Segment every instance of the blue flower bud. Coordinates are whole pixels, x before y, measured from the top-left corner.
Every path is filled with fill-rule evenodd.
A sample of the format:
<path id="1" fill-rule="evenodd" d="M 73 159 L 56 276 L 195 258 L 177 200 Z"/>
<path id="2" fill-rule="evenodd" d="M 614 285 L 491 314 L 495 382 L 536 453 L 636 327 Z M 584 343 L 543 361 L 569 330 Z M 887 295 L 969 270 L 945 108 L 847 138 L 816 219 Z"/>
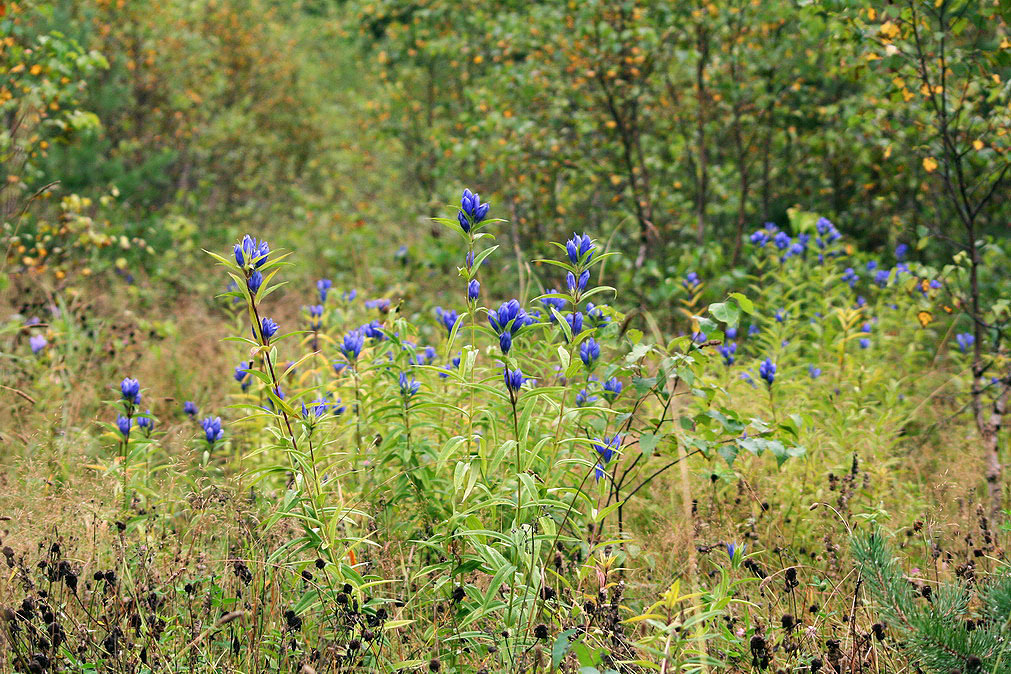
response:
<path id="1" fill-rule="evenodd" d="M 321 303 L 325 303 L 330 289 L 332 286 L 332 281 L 328 279 L 324 278 L 317 281 L 316 286 L 318 290 Z"/>
<path id="2" fill-rule="evenodd" d="M 621 393 L 623 389 L 623 385 L 621 381 L 616 378 L 612 377 L 603 384 L 603 393 L 604 397 L 608 402 L 613 403 Z"/>
<path id="3" fill-rule="evenodd" d="M 123 399 L 130 403 L 139 404 L 141 400 L 140 386 L 138 380 L 130 378 L 125 378 L 121 383 L 120 387 Z"/>
<path id="4" fill-rule="evenodd" d="M 409 378 L 407 377 L 406 373 L 402 372 L 399 375 L 399 384 L 402 396 L 408 400 L 418 392 L 420 385 L 413 377 Z"/>
<path id="5" fill-rule="evenodd" d="M 777 367 L 768 357 L 759 365 L 759 376 L 770 386 L 774 383 Z"/>
<path id="6" fill-rule="evenodd" d="M 350 360 L 356 360 L 359 356 L 364 345 L 365 335 L 359 330 L 353 330 L 344 335 L 340 349 L 345 356 Z"/>
<path id="7" fill-rule="evenodd" d="M 615 435 L 596 440 L 593 444 L 593 448 L 596 450 L 602 461 L 605 465 L 610 462 L 616 452 L 620 449 L 623 438 L 621 434 L 615 434 Z"/>
<path id="8" fill-rule="evenodd" d="M 592 260 L 594 252 L 594 246 L 591 238 L 585 234 L 581 235 L 573 234 L 572 238 L 566 243 L 566 250 L 570 263 L 574 265 L 583 265 L 587 264 Z"/>
<path id="9" fill-rule="evenodd" d="M 153 420 L 150 416 L 150 410 L 146 410 L 145 415 L 138 416 L 137 421 L 138 426 L 146 432 L 153 430 L 154 424 Z"/>
<path id="10" fill-rule="evenodd" d="M 247 280 L 247 286 L 251 294 L 254 295 L 259 291 L 264 279 L 262 273 L 254 270 Z"/>
<path id="11" fill-rule="evenodd" d="M 198 412 L 197 406 L 194 402 L 190 401 L 185 401 L 183 406 L 183 410 L 185 414 L 192 418 L 195 417 Z M 238 372 L 238 367 L 236 371 Z M 246 376 L 245 374 L 242 376 Z"/>
<path id="12" fill-rule="evenodd" d="M 480 292 L 480 283 L 477 279 L 473 279 L 469 282 L 468 287 L 467 295 L 469 301 L 475 301 L 479 298 Z"/>
<path id="13" fill-rule="evenodd" d="M 202 420 L 201 425 L 205 433 L 205 438 L 208 444 L 212 445 L 218 441 L 223 435 L 222 423 L 220 417 L 208 417 Z"/>
<path id="14" fill-rule="evenodd" d="M 121 415 L 117 415 L 117 425 L 118 429 L 124 438 L 128 438 L 131 430 L 132 422 L 131 418 Z"/>
<path id="15" fill-rule="evenodd" d="M 261 332 L 263 340 L 263 344 L 268 344 L 270 340 L 277 332 L 279 328 L 278 324 L 271 318 L 264 317 L 261 321 Z"/>
<path id="16" fill-rule="evenodd" d="M 503 373 L 504 382 L 508 390 L 515 392 L 520 390 L 525 380 L 525 379 L 520 369 L 510 370 L 508 368 L 504 368 Z"/>
<path id="17" fill-rule="evenodd" d="M 37 354 L 47 347 L 48 342 L 43 335 L 32 335 L 29 340 L 29 345 L 33 354 Z"/>
<path id="18" fill-rule="evenodd" d="M 510 350 L 512 345 L 512 340 L 510 332 L 503 332 L 499 337 L 500 348 L 504 354 L 508 354 Z"/>
<path id="19" fill-rule="evenodd" d="M 587 368 L 592 368 L 595 362 L 600 357 L 600 348 L 596 341 L 591 337 L 580 344 L 580 357 L 582 361 Z"/>

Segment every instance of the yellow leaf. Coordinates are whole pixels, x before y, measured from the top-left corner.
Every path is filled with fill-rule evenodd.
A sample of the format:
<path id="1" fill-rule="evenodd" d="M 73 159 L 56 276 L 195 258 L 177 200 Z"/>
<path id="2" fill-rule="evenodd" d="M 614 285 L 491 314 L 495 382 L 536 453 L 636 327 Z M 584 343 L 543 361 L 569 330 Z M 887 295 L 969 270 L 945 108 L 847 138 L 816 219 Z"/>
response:
<path id="1" fill-rule="evenodd" d="M 983 149 L 984 145 L 984 144 L 981 140 L 977 139 L 973 141 L 973 146 L 975 150 L 979 151 Z"/>
<path id="2" fill-rule="evenodd" d="M 929 173 L 935 171 L 938 167 L 938 162 L 934 158 L 930 157 L 924 157 L 922 164 L 924 169 Z"/>
<path id="3" fill-rule="evenodd" d="M 895 37 L 899 34 L 899 30 L 897 26 L 890 21 L 886 21 L 881 27 L 878 31 L 885 37 L 890 39 Z"/>

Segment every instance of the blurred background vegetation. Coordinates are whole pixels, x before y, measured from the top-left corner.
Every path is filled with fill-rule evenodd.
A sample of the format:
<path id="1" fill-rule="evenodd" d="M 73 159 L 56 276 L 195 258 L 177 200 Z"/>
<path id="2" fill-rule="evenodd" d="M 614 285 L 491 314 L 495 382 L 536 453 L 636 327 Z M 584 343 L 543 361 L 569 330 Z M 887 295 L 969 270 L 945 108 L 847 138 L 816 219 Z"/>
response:
<path id="1" fill-rule="evenodd" d="M 370 272 L 337 238 L 356 236 L 367 249 L 382 241 L 377 274 L 403 244 L 425 265 L 448 266 L 441 248 L 428 245 L 438 232 L 420 218 L 442 212 L 464 183 L 498 203 L 512 249 L 533 255 L 571 230 L 594 230 L 624 252 L 622 282 L 650 310 L 671 302 L 685 267 L 727 282 L 741 256 L 743 235 L 766 220 L 784 224 L 792 207 L 820 213 L 846 229 L 863 249 L 911 243 L 926 261 L 948 261 L 953 251 L 942 237 L 956 225 L 961 205 L 947 193 L 950 176 L 962 170 L 976 198 L 1003 184 L 1008 163 L 1008 85 L 1011 69 L 1005 7 L 997 2 L 945 3 L 936 18 L 913 2 L 875 9 L 874 3 L 735 0 L 720 2 L 479 2 L 184 0 L 54 0 L 3 4 L 0 99 L 4 219 L 11 271 L 44 270 L 74 276 L 111 264 L 130 274 L 174 275 L 180 253 L 219 243 L 253 226 L 286 244 L 309 235 L 319 260 L 359 279 Z M 979 235 L 1006 234 L 1009 209 L 1004 198 L 990 199 L 978 216 Z M 938 98 L 948 106 L 950 138 L 938 127 Z"/>

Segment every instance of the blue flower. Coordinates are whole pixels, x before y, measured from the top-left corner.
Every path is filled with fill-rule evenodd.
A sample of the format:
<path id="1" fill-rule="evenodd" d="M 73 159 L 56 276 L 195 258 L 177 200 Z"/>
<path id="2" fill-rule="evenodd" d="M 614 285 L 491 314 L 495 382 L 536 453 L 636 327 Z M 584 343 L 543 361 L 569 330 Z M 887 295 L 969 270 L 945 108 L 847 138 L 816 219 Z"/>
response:
<path id="1" fill-rule="evenodd" d="M 461 202 L 461 208 L 457 215 L 459 224 L 465 233 L 469 233 L 472 226 L 481 222 L 486 216 L 490 207 L 488 203 L 481 203 L 479 195 L 473 192 L 469 189 L 465 189 L 462 195 Z"/>
<path id="2" fill-rule="evenodd" d="M 140 386 L 138 380 L 131 378 L 124 378 L 119 386 L 124 400 L 130 403 L 139 405 L 141 400 Z"/>
<path id="3" fill-rule="evenodd" d="M 581 235 L 573 234 L 572 238 L 566 243 L 566 250 L 570 263 L 574 265 L 584 265 L 589 263 L 592 259 L 594 252 L 594 247 L 591 238 L 585 234 Z"/>
<path id="4" fill-rule="evenodd" d="M 595 362 L 600 357 L 600 348 L 596 341 L 592 337 L 584 341 L 580 346 L 580 357 L 582 361 L 587 368 L 592 368 Z"/>
<path id="5" fill-rule="evenodd" d="M 866 338 L 862 338 L 857 341 L 859 341 L 859 345 L 861 349 L 866 349 L 870 347 L 871 343 L 870 339 Z"/>
<path id="6" fill-rule="evenodd" d="M 264 317 L 261 321 L 261 334 L 265 345 L 269 343 L 269 341 L 277 332 L 279 328 L 278 324 L 271 318 Z"/>
<path id="7" fill-rule="evenodd" d="M 386 313 L 389 309 L 391 303 L 389 299 L 382 298 L 365 301 L 365 308 L 376 309 L 381 313 Z"/>
<path id="8" fill-rule="evenodd" d="M 566 315 L 565 319 L 569 326 L 573 337 L 579 335 L 583 329 L 583 314 L 579 312 L 574 312 Z"/>
<path id="9" fill-rule="evenodd" d="M 420 388 L 420 383 L 416 381 L 413 377 L 408 377 L 405 372 L 400 372 L 398 380 L 401 393 L 405 399 L 409 399 L 415 395 Z"/>
<path id="10" fill-rule="evenodd" d="M 810 363 L 808 367 L 808 372 L 811 379 L 816 379 L 820 377 L 822 373 L 821 369 Z"/>
<path id="11" fill-rule="evenodd" d="M 738 348 L 736 342 L 729 342 L 718 347 L 717 350 L 724 359 L 726 365 L 729 366 L 735 362 L 735 354 Z"/>
<path id="12" fill-rule="evenodd" d="M 354 288 L 348 291 L 345 291 L 342 295 L 343 300 L 347 302 L 351 302 L 355 300 L 357 296 L 357 292 Z"/>
<path id="13" fill-rule="evenodd" d="M 339 362 L 334 362 L 332 365 L 336 375 L 340 376 L 339 375 L 350 365 L 346 362 L 341 361 Z"/>
<path id="14" fill-rule="evenodd" d="M 697 272 L 692 271 L 687 273 L 682 282 L 683 287 L 690 291 L 692 291 L 702 283 Z"/>
<path id="15" fill-rule="evenodd" d="M 437 316 L 447 331 L 447 334 L 451 334 L 455 326 L 459 319 L 458 313 L 454 310 L 444 310 L 440 307 L 436 307 L 435 312 Z"/>
<path id="16" fill-rule="evenodd" d="M 943 287 L 943 285 L 941 281 L 936 279 L 934 279 L 929 282 L 929 287 L 932 289 L 939 289 Z"/>
<path id="17" fill-rule="evenodd" d="M 330 405 L 328 401 L 324 399 L 317 399 L 310 402 L 308 406 L 303 402 L 302 405 L 302 415 L 303 419 L 311 423 L 316 422 L 326 414 Z"/>
<path id="18" fill-rule="evenodd" d="M 869 260 L 866 264 L 866 268 L 868 272 L 874 271 L 877 268 L 878 264 L 876 260 Z"/>
<path id="19" fill-rule="evenodd" d="M 782 307 L 776 311 L 774 318 L 775 317 L 776 322 L 783 323 L 787 317 L 787 313 Z"/>
<path id="20" fill-rule="evenodd" d="M 266 241 L 260 242 L 246 234 L 240 244 L 234 245 L 234 254 L 236 262 L 240 267 L 246 267 L 252 265 L 256 268 L 260 267 L 267 261 L 267 257 L 270 251 L 270 247 Z"/>
<path id="21" fill-rule="evenodd" d="M 736 556 L 737 551 L 740 550 L 742 558 L 746 553 L 747 544 L 742 544 L 739 548 L 736 544 L 727 542 L 729 543 L 725 543 L 725 549 L 730 559 L 733 560 Z"/>
<path id="22" fill-rule="evenodd" d="M 879 287 L 883 288 L 888 285 L 890 275 L 890 271 L 882 269 L 878 271 L 875 275 L 874 281 Z"/>
<path id="23" fill-rule="evenodd" d="M 472 279 L 468 284 L 467 293 L 468 301 L 475 301 L 479 299 L 481 283 L 476 279 Z"/>
<path id="24" fill-rule="evenodd" d="M 900 261 L 904 260 L 907 254 L 909 249 L 908 245 L 904 243 L 901 243 L 896 246 L 894 253 L 897 260 Z"/>
<path id="25" fill-rule="evenodd" d="M 495 332 L 501 334 L 505 332 L 515 335 L 517 331 L 527 323 L 527 314 L 521 307 L 517 299 L 513 299 L 502 304 L 497 311 L 488 311 L 488 317 L 489 323 Z"/>
<path id="26" fill-rule="evenodd" d="M 748 333 L 748 336 L 754 336 L 760 333 L 760 328 L 757 324 L 753 324 L 749 326 L 747 333 Z"/>
<path id="27" fill-rule="evenodd" d="M 330 289 L 333 285 L 331 280 L 324 278 L 317 281 L 316 286 L 318 290 L 321 303 L 325 303 Z"/>
<path id="28" fill-rule="evenodd" d="M 833 242 L 841 237 L 841 235 L 833 224 L 827 218 L 821 217 L 816 223 L 816 228 L 819 234 L 825 237 L 829 242 Z"/>
<path id="29" fill-rule="evenodd" d="M 765 246 L 769 242 L 769 238 L 768 234 L 764 231 L 760 229 L 752 233 L 749 238 L 750 242 L 760 248 Z"/>
<path id="30" fill-rule="evenodd" d="M 613 403 L 621 393 L 623 389 L 623 385 L 621 381 L 613 377 L 607 380 L 603 385 L 603 396 L 608 402 Z"/>
<path id="31" fill-rule="evenodd" d="M 725 331 L 725 337 L 728 339 L 733 340 L 738 337 L 739 331 L 737 327 L 727 327 Z"/>
<path id="32" fill-rule="evenodd" d="M 117 425 L 118 429 L 124 438 L 128 438 L 131 430 L 132 422 L 131 418 L 123 415 L 117 415 Z"/>
<path id="33" fill-rule="evenodd" d="M 566 276 L 566 281 L 568 289 L 570 293 L 582 292 L 586 288 L 590 275 L 589 269 L 582 271 L 577 279 L 572 272 L 568 272 Z"/>
<path id="34" fill-rule="evenodd" d="M 785 232 L 779 231 L 773 239 L 775 245 L 780 251 L 785 250 L 789 247 L 792 241 L 791 237 Z"/>
<path id="35" fill-rule="evenodd" d="M 768 357 L 759 365 L 759 375 L 770 387 L 774 382 L 775 376 L 777 369 L 776 364 L 772 362 Z"/>
<path id="36" fill-rule="evenodd" d="M 356 360 L 359 356 L 364 345 L 365 335 L 359 330 L 352 330 L 344 335 L 340 349 L 345 356 L 350 360 Z"/>
<path id="37" fill-rule="evenodd" d="M 33 354 L 37 354 L 47 347 L 48 342 L 43 335 L 32 335 L 29 340 L 29 345 Z"/>
<path id="38" fill-rule="evenodd" d="M 205 433 L 205 438 L 208 444 L 212 445 L 219 440 L 220 440 L 223 435 L 222 423 L 220 417 L 208 417 L 202 420 L 201 425 Z"/>
<path id="39" fill-rule="evenodd" d="M 374 320 L 359 327 L 359 329 L 365 337 L 378 341 L 382 341 L 385 339 L 385 335 L 382 330 L 382 326 L 378 320 Z"/>
<path id="40" fill-rule="evenodd" d="M 341 402 L 341 398 L 336 398 L 338 399 L 330 404 L 330 408 L 334 416 L 339 416 L 343 414 L 346 410 L 346 406 L 340 404 Z"/>
<path id="41" fill-rule="evenodd" d="M 185 401 L 183 406 L 183 410 L 185 414 L 191 417 L 195 417 L 198 412 L 197 406 L 194 402 L 190 401 Z"/>
<path id="42" fill-rule="evenodd" d="M 603 465 L 598 462 L 595 466 L 594 471 L 594 477 L 595 481 L 600 482 L 598 481 L 606 475 L 605 470 Z"/>
<path id="43" fill-rule="evenodd" d="M 593 395 L 586 389 L 581 389 L 576 396 L 576 406 L 581 407 L 595 402 L 599 399 L 597 396 Z"/>
<path id="44" fill-rule="evenodd" d="M 866 333 L 871 333 L 872 331 L 872 326 L 871 322 L 864 322 L 861 327 L 861 332 Z"/>
<path id="45" fill-rule="evenodd" d="M 523 375 L 520 369 L 510 370 L 507 367 L 503 369 L 503 376 L 505 384 L 508 390 L 512 392 L 516 392 L 520 390 L 526 379 Z"/>
<path id="46" fill-rule="evenodd" d="M 975 341 L 974 335 L 966 332 L 967 333 L 958 333 L 955 339 L 962 353 L 966 353 L 970 347 L 974 345 Z"/>
<path id="47" fill-rule="evenodd" d="M 250 366 L 249 362 L 243 361 L 236 366 L 234 372 L 234 379 L 242 385 L 242 389 L 246 390 L 251 382 L 251 379 L 248 370 Z M 196 415 L 196 407 L 194 406 L 193 414 Z"/>
<path id="48" fill-rule="evenodd" d="M 598 306 L 588 302 L 586 306 L 587 316 L 595 327 L 599 327 L 605 325 L 610 321 L 610 317 L 603 313 L 603 306 Z"/>
<path id="49" fill-rule="evenodd" d="M 704 343 L 707 339 L 707 335 L 700 331 L 699 331 L 692 334 L 691 339 L 693 343 L 698 344 Z"/>
<path id="50" fill-rule="evenodd" d="M 855 308 L 860 308 L 866 305 L 866 299 L 863 295 L 858 295 L 856 299 Z"/>
<path id="51" fill-rule="evenodd" d="M 499 340 L 500 348 L 503 354 L 508 354 L 511 348 L 512 344 L 512 338 L 510 332 L 504 332 L 499 335 Z"/>
<path id="52" fill-rule="evenodd" d="M 254 295 L 259 291 L 264 279 L 262 273 L 258 271 L 253 271 L 247 279 L 247 286 L 251 294 Z"/>
<path id="53" fill-rule="evenodd" d="M 554 297 L 549 298 L 544 298 L 540 300 L 548 315 L 551 322 L 557 322 L 551 311 L 552 308 L 559 313 L 563 310 L 567 303 L 566 299 Z M 545 294 L 557 294 L 558 292 L 556 288 L 552 288 L 547 290 Z"/>
<path id="54" fill-rule="evenodd" d="M 848 284 L 852 289 L 859 280 L 860 277 L 857 275 L 852 267 L 847 267 L 844 272 L 842 276 L 842 280 Z"/>
<path id="55" fill-rule="evenodd" d="M 150 416 L 150 410 L 146 410 L 145 415 L 138 416 L 137 421 L 138 427 L 142 429 L 148 433 L 153 430 L 154 424 L 153 420 Z"/>
<path id="56" fill-rule="evenodd" d="M 616 434 L 610 437 L 605 436 L 603 439 L 599 439 L 593 443 L 593 447 L 596 451 L 605 465 L 610 462 L 616 452 L 621 446 L 623 438 L 621 434 Z"/>

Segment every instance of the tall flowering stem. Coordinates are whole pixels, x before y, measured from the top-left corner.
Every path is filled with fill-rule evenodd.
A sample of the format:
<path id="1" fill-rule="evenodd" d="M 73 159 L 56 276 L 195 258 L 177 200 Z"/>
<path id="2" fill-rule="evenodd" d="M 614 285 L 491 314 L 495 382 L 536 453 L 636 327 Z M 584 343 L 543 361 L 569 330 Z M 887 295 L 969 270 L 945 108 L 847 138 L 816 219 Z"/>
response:
<path id="1" fill-rule="evenodd" d="M 242 340 L 253 345 L 252 353 L 262 356 L 272 409 L 280 415 L 290 448 L 286 452 L 292 469 L 301 479 L 301 483 L 308 492 L 308 499 L 298 498 L 297 502 L 302 512 L 298 517 L 306 539 L 330 556 L 333 563 L 339 565 L 338 552 L 331 539 L 330 527 L 323 525 L 322 491 L 311 441 L 306 455 L 301 453 L 292 418 L 297 415 L 284 401 L 271 350 L 279 325 L 270 318 L 262 316 L 258 300 L 271 291 L 270 282 L 279 269 L 280 262 L 286 255 L 273 255 L 269 263 L 270 249 L 266 242 L 258 242 L 247 235 L 234 249 L 234 262 L 206 251 L 228 269 L 237 287 L 231 294 L 245 300 L 251 324 L 252 340 Z M 306 456 L 310 467 L 306 468 L 302 456 Z M 248 282 L 255 277 L 255 283 Z"/>

